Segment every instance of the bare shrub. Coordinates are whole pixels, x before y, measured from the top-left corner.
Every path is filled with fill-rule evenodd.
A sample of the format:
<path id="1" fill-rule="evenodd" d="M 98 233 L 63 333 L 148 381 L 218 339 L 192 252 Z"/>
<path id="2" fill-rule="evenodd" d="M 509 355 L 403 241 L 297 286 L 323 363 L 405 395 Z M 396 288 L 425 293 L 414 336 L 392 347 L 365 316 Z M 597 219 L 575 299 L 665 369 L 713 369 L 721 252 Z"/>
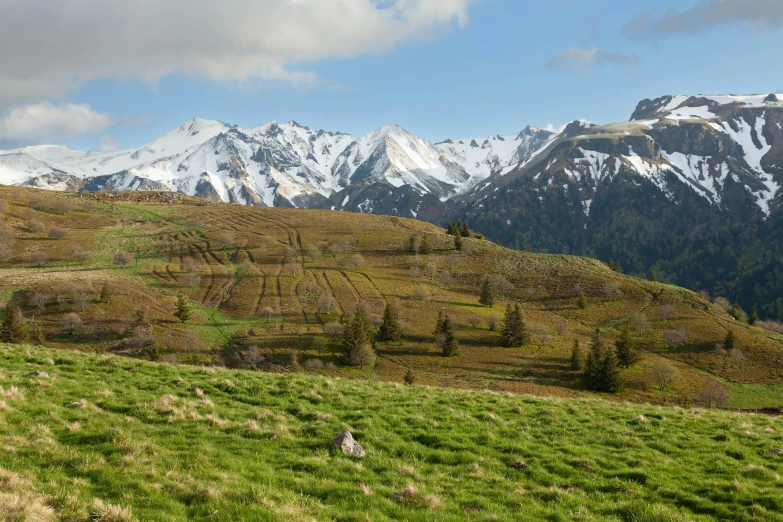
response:
<path id="1" fill-rule="evenodd" d="M 45 230 L 45 228 L 44 224 L 40 221 L 36 219 L 31 219 L 28 223 L 28 230 L 33 233 L 39 233 Z"/>
<path id="2" fill-rule="evenodd" d="M 89 223 L 91 227 L 96 229 L 102 227 L 104 223 L 104 219 L 102 216 L 98 215 L 91 215 L 89 219 Z"/>
<path id="3" fill-rule="evenodd" d="M 697 293 L 702 299 L 708 302 L 712 301 L 711 300 L 711 296 L 709 292 L 705 290 L 701 290 Z"/>
<path id="4" fill-rule="evenodd" d="M 558 336 L 562 336 L 565 332 L 567 328 L 568 324 L 567 320 L 561 317 L 557 317 L 554 322 L 554 331 Z"/>
<path id="5" fill-rule="evenodd" d="M 38 210 L 43 210 L 48 208 L 48 198 L 42 195 L 36 195 L 31 197 L 29 201 L 30 206 Z"/>
<path id="6" fill-rule="evenodd" d="M 714 304 L 728 313 L 731 309 L 731 304 L 728 300 L 728 299 L 721 297 L 715 297 L 714 301 Z"/>
<path id="7" fill-rule="evenodd" d="M 482 321 L 481 317 L 480 317 L 476 315 L 471 315 L 467 318 L 467 322 L 471 327 L 476 328 L 480 325 Z"/>
<path id="8" fill-rule="evenodd" d="M 228 230 L 221 230 L 216 233 L 211 239 L 212 242 L 217 249 L 221 249 L 226 247 L 234 243 L 235 239 L 234 233 Z"/>
<path id="9" fill-rule="evenodd" d="M 80 264 L 84 264 L 89 258 L 88 254 L 80 244 L 75 244 L 70 247 L 70 256 L 72 260 Z"/>
<path id="10" fill-rule="evenodd" d="M 62 325 L 64 329 L 68 335 L 73 335 L 82 328 L 83 324 L 82 320 L 77 314 L 73 313 L 68 313 L 63 315 L 62 320 Z"/>
<path id="11" fill-rule="evenodd" d="M 772 321 L 759 321 L 754 324 L 761 328 L 778 334 L 783 335 L 783 323 L 776 322 Z"/>
<path id="12" fill-rule="evenodd" d="M 333 243 L 328 245 L 328 250 L 330 254 L 334 257 L 335 257 L 343 251 L 341 245 L 338 243 Z"/>
<path id="13" fill-rule="evenodd" d="M 670 304 L 666 304 L 658 307 L 657 309 L 657 313 L 660 318 L 665 321 L 670 319 L 674 316 L 675 310 L 674 306 Z"/>
<path id="14" fill-rule="evenodd" d="M 39 251 L 35 251 L 30 254 L 30 264 L 34 266 L 41 266 L 45 264 L 49 261 L 49 256 L 45 252 Z"/>
<path id="15" fill-rule="evenodd" d="M 242 356 L 242 361 L 247 365 L 253 367 L 257 367 L 261 364 L 266 360 L 265 356 L 261 352 L 259 346 L 254 344 L 247 348 L 244 352 Z"/>
<path id="16" fill-rule="evenodd" d="M 47 236 L 51 239 L 63 239 L 68 236 L 68 232 L 65 228 L 57 226 L 53 226 L 49 231 Z"/>
<path id="17" fill-rule="evenodd" d="M 515 286 L 504 276 L 500 274 L 495 274 L 490 276 L 489 277 L 490 281 L 497 294 L 503 297 L 507 297 L 511 295 L 515 290 Z"/>
<path id="18" fill-rule="evenodd" d="M 724 408 L 729 406 L 731 402 L 731 396 L 727 387 L 715 382 L 711 382 L 702 389 L 697 399 L 697 402 L 708 408 Z"/>
<path id="19" fill-rule="evenodd" d="M 331 322 L 324 325 L 324 333 L 334 338 L 339 336 L 343 334 L 345 328 L 342 324 L 335 322 Z"/>
<path id="20" fill-rule="evenodd" d="M 132 336 L 129 341 L 130 345 L 136 349 L 142 349 L 151 346 L 155 343 L 155 338 L 151 335 L 149 333 L 147 328 L 143 326 L 134 327 Z"/>
<path id="21" fill-rule="evenodd" d="M 34 307 L 41 311 L 43 310 L 50 299 L 50 296 L 41 292 L 36 292 L 29 298 L 29 304 Z"/>
<path id="22" fill-rule="evenodd" d="M 271 318 L 277 314 L 276 310 L 272 307 L 265 307 L 259 311 L 259 315 L 263 317 L 266 317 L 267 321 L 271 321 Z"/>
<path id="23" fill-rule="evenodd" d="M 322 360 L 314 358 L 312 359 L 308 359 L 303 365 L 304 368 L 309 371 L 316 371 L 324 369 L 324 364 Z"/>
<path id="24" fill-rule="evenodd" d="M 98 207 L 97 203 L 95 201 L 91 200 L 87 200 L 82 203 L 82 209 L 86 212 L 91 213 L 96 211 Z"/>
<path id="25" fill-rule="evenodd" d="M 283 272 L 293 278 L 297 278 L 300 274 L 301 270 L 299 263 L 295 260 L 291 260 L 284 265 Z"/>
<path id="26" fill-rule="evenodd" d="M 318 308 L 319 312 L 327 315 L 331 313 L 334 308 L 336 304 L 333 298 L 329 294 L 324 294 L 321 298 L 319 302 Z"/>
<path id="27" fill-rule="evenodd" d="M 56 212 L 61 214 L 65 214 L 72 211 L 73 207 L 73 203 L 70 199 L 56 198 L 52 204 L 52 210 Z"/>
<path id="28" fill-rule="evenodd" d="M 422 301 L 426 301 L 431 299 L 431 294 L 429 290 L 425 287 L 419 285 L 414 288 L 413 295 L 414 299 Z"/>
<path id="29" fill-rule="evenodd" d="M 363 370 L 365 367 L 374 365 L 376 358 L 375 352 L 370 344 L 361 344 L 352 350 L 349 356 L 349 365 L 358 366 Z"/>
<path id="30" fill-rule="evenodd" d="M 680 327 L 682 328 L 665 330 L 662 334 L 662 342 L 667 345 L 674 347 L 687 343 L 688 339 L 688 333 L 687 329 Z"/>
<path id="31" fill-rule="evenodd" d="M 429 262 L 424 269 L 424 273 L 430 280 L 434 280 L 434 279 L 438 274 L 438 267 L 436 263 L 432 262 Z"/>
<path id="32" fill-rule="evenodd" d="M 113 257 L 113 264 L 117 266 L 124 267 L 128 266 L 133 260 L 133 256 L 129 252 L 123 251 L 117 251 Z"/>
<path id="33" fill-rule="evenodd" d="M 187 227 L 192 229 L 199 228 L 204 226 L 204 223 L 202 219 L 198 217 L 192 217 L 187 219 L 186 224 Z"/>
<path id="34" fill-rule="evenodd" d="M 74 293 L 73 301 L 75 305 L 79 311 L 83 312 L 88 308 L 89 300 L 85 291 L 81 289 Z"/>
<path id="35" fill-rule="evenodd" d="M 456 265 L 460 262 L 461 258 L 459 255 L 453 254 L 449 254 L 451 255 L 446 256 L 444 260 L 444 264 L 450 269 L 448 270 L 453 270 Z"/>
<path id="36" fill-rule="evenodd" d="M 364 257 L 359 254 L 354 254 L 351 258 L 350 262 L 354 269 L 358 270 L 364 265 L 365 261 Z"/>
<path id="37" fill-rule="evenodd" d="M 421 273 L 421 269 L 417 266 L 412 266 L 409 270 L 409 275 L 414 281 L 418 279 L 420 277 Z"/>
<path id="38" fill-rule="evenodd" d="M 492 331 L 495 331 L 501 320 L 500 314 L 496 313 L 492 313 L 486 317 L 485 320 L 489 329 Z"/>
<path id="39" fill-rule="evenodd" d="M 304 245 L 304 252 L 306 256 L 313 262 L 317 261 L 322 255 L 322 250 L 317 246 L 312 244 Z"/>
<path id="40" fill-rule="evenodd" d="M 631 325 L 637 336 L 641 337 L 645 335 L 649 327 L 649 323 L 645 315 L 635 315 L 631 320 Z"/>
<path id="41" fill-rule="evenodd" d="M 463 241 L 462 252 L 468 254 L 472 253 L 474 249 L 474 244 L 473 240 L 467 239 L 463 239 Z"/>
<path id="42" fill-rule="evenodd" d="M 248 259 L 245 259 L 241 264 L 239 268 L 240 274 L 247 276 L 251 276 L 258 275 L 258 270 L 255 264 Z"/>
<path id="43" fill-rule="evenodd" d="M 454 278 L 451 273 L 447 271 L 444 271 L 439 274 L 439 280 L 441 284 L 444 289 L 448 289 L 452 285 Z"/>
<path id="44" fill-rule="evenodd" d="M 607 283 L 604 287 L 604 292 L 607 297 L 612 299 L 616 299 L 620 298 L 622 294 L 621 289 L 619 284 L 615 283 Z"/>
<path id="45" fill-rule="evenodd" d="M 654 364 L 648 371 L 648 375 L 651 381 L 654 382 L 660 391 L 664 391 L 678 381 L 678 372 L 676 368 L 667 362 L 659 361 Z"/>

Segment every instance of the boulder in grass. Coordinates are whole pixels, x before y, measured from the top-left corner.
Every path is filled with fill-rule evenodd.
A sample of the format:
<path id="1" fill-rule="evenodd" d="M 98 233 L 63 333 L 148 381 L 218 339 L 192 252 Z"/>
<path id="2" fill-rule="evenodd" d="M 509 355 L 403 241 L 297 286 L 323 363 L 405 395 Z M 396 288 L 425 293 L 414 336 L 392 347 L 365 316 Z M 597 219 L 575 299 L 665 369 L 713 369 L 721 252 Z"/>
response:
<path id="1" fill-rule="evenodd" d="M 344 454 L 359 458 L 364 458 L 366 454 L 362 447 L 357 443 L 350 432 L 346 430 L 344 430 L 332 440 L 332 443 L 341 450 Z"/>
<path id="2" fill-rule="evenodd" d="M 49 376 L 48 373 L 40 371 L 34 371 L 36 372 L 31 372 L 25 375 L 26 377 L 33 378 L 42 378 L 46 379 L 50 377 Z"/>

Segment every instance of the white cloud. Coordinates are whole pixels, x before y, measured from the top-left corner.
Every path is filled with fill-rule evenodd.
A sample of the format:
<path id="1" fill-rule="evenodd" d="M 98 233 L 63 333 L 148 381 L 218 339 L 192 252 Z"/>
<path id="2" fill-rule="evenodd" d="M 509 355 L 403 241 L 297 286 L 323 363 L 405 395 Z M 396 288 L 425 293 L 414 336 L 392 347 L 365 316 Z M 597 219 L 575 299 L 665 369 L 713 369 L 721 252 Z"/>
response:
<path id="1" fill-rule="evenodd" d="M 105 152 L 116 151 L 122 149 L 122 143 L 118 140 L 114 138 L 111 134 L 107 133 L 99 136 L 97 140 L 97 145 L 99 151 Z"/>
<path id="2" fill-rule="evenodd" d="M 57 105 L 47 102 L 17 107 L 0 118 L 0 140 L 11 142 L 23 142 L 29 144 L 53 142 L 67 139 L 71 139 L 98 131 L 114 125 L 114 120 L 108 115 L 94 111 L 89 105 L 83 104 L 64 103 Z"/>
<path id="3" fill-rule="evenodd" d="M 562 132 L 568 124 L 563 124 L 556 127 L 556 126 L 551 123 L 548 123 L 544 129 L 550 132 L 556 133 L 558 134 Z"/>
<path id="4" fill-rule="evenodd" d="M 681 11 L 670 9 L 659 17 L 643 14 L 637 16 L 623 28 L 623 33 L 630 38 L 636 40 L 648 40 L 680 34 L 693 34 L 716 27 L 732 24 L 748 24 L 760 30 L 775 30 L 783 27 L 783 2 L 779 0 L 704 0 L 692 8 Z"/>
<path id="5" fill-rule="evenodd" d="M 173 73 L 224 81 L 281 80 L 298 84 L 312 84 L 318 77 L 306 69 L 308 63 L 325 58 L 340 58 L 383 52 L 404 43 L 433 37 L 455 26 L 464 27 L 468 21 L 468 7 L 474 0 L 220 0 L 162 0 L 150 1 L 102 0 L 2 0 L 0 23 L 0 106 L 60 95 L 88 80 L 103 77 L 139 78 L 151 82 Z"/>
<path id="6" fill-rule="evenodd" d="M 622 65 L 620 66 L 634 65 L 638 63 L 638 57 L 619 53 L 605 53 L 596 48 L 589 49 L 577 48 L 570 48 L 564 52 L 553 55 L 546 66 L 553 69 L 572 70 L 584 72 L 588 72 L 598 67 L 609 65 Z"/>

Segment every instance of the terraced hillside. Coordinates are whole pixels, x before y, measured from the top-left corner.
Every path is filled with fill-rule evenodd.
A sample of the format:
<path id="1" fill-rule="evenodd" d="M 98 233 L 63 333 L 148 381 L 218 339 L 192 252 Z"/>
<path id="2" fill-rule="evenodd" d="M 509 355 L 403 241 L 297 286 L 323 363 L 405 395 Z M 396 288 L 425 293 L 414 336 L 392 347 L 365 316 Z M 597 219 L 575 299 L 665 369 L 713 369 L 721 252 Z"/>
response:
<path id="1" fill-rule="evenodd" d="M 684 289 L 624 276 L 593 259 L 512 251 L 482 240 L 468 238 L 462 251 L 455 250 L 453 238 L 437 227 L 416 220 L 328 211 L 248 207 L 211 203 L 170 193 L 53 193 L 0 186 L 0 198 L 6 202 L 2 220 L 15 240 L 0 269 L 0 299 L 18 304 L 30 328 L 46 346 L 113 353 L 190 364 L 221 364 L 277 371 L 306 371 L 401 382 L 410 370 L 422 384 L 572 397 L 587 395 L 580 375 L 569 367 L 569 359 L 574 339 L 587 348 L 597 328 L 605 345 L 612 345 L 624 326 L 631 326 L 643 360 L 623 372 L 627 387 L 615 397 L 632 400 L 692 404 L 711 383 L 730 389 L 734 407 L 783 406 L 783 339 L 778 335 L 735 321 L 719 307 Z M 406 335 L 401 343 L 378 343 L 376 365 L 362 370 L 341 365 L 340 326 L 361 302 L 376 323 L 388 302 L 398 306 Z M 503 348 L 488 324 L 511 302 L 519 303 L 533 340 L 523 348 Z M 459 327 L 460 355 L 446 359 L 434 343 L 433 332 L 439 311 L 447 311 Z M 663 361 L 674 367 L 680 378 L 661 392 L 650 372 Z M 480 281 L 493 276 L 499 295 L 493 308 L 478 305 Z M 184 295 L 194 308 L 193 317 L 184 325 L 174 315 L 178 295 Z M 413 254 L 408 247 L 411 237 L 432 247 L 428 253 Z M 738 341 L 733 351 L 720 348 L 729 330 Z"/>

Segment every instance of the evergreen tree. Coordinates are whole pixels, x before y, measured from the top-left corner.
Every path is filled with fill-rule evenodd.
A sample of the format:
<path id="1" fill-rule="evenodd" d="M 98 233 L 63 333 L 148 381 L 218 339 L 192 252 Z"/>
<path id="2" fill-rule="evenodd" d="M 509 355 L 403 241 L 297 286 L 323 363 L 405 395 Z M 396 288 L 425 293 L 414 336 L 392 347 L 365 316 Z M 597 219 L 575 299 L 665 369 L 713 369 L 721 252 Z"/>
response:
<path id="1" fill-rule="evenodd" d="M 524 345 L 528 342 L 529 338 L 520 309 L 517 303 L 513 307 L 508 303 L 506 310 L 504 322 L 501 334 L 502 345 L 505 347 L 520 347 Z"/>
<path id="2" fill-rule="evenodd" d="M 407 372 L 404 378 L 404 382 L 408 385 L 413 385 L 415 382 L 416 378 L 415 374 L 412 369 L 413 368 L 408 368 Z"/>
<path id="3" fill-rule="evenodd" d="M 620 366 L 627 368 L 639 361 L 639 355 L 634 346 L 634 342 L 629 329 L 626 326 L 622 331 L 620 336 L 615 345 L 615 349 L 617 360 Z"/>
<path id="4" fill-rule="evenodd" d="M 585 364 L 584 355 L 578 339 L 575 339 L 573 344 L 571 357 L 570 362 L 571 368 L 575 371 L 583 371 Z"/>
<path id="5" fill-rule="evenodd" d="M 613 350 L 607 350 L 600 361 L 600 380 L 601 386 L 600 391 L 615 393 L 619 392 L 623 387 L 623 382 L 617 356 Z"/>
<path id="6" fill-rule="evenodd" d="M 447 234 L 451 235 L 455 235 L 458 229 L 455 223 L 454 224 L 453 222 L 448 225 Z"/>
<path id="7" fill-rule="evenodd" d="M 654 282 L 658 282 L 658 276 L 657 271 L 653 270 L 650 271 L 649 281 Z"/>
<path id="8" fill-rule="evenodd" d="M 43 330 L 39 323 L 35 322 L 30 325 L 29 334 L 32 342 L 39 346 L 45 346 L 45 335 Z"/>
<path id="9" fill-rule="evenodd" d="M 583 293 L 580 292 L 577 297 L 577 301 L 576 302 L 577 308 L 581 309 L 585 309 L 587 306 L 586 298 L 585 298 Z"/>
<path id="10" fill-rule="evenodd" d="M 724 339 L 723 348 L 728 351 L 730 351 L 736 348 L 737 342 L 736 336 L 732 330 L 728 330 L 728 331 Z"/>
<path id="11" fill-rule="evenodd" d="M 186 299 L 182 294 L 177 297 L 177 304 L 176 302 L 177 309 L 174 314 L 182 323 L 186 323 L 191 318 L 192 312 L 190 303 Z"/>
<path id="12" fill-rule="evenodd" d="M 468 222 L 464 222 L 461 227 L 459 231 L 462 237 L 470 237 L 470 229 L 467 223 Z"/>
<path id="13" fill-rule="evenodd" d="M 495 292 L 491 281 L 489 277 L 485 277 L 482 281 L 480 295 L 479 303 L 485 306 L 492 308 L 494 304 Z"/>
<path id="14" fill-rule="evenodd" d="M 379 329 L 379 339 L 383 341 L 399 342 L 402 336 L 402 330 L 400 324 L 399 324 L 398 311 L 391 303 L 387 303 L 383 316 L 383 321 Z"/>
<path id="15" fill-rule="evenodd" d="M 454 245 L 456 250 L 461 251 L 463 247 L 463 242 L 461 232 L 457 231 L 457 232 L 454 237 Z"/>
<path id="16" fill-rule="evenodd" d="M 0 341 L 13 344 L 21 344 L 29 341 L 29 334 L 23 323 L 23 317 L 19 309 L 14 305 L 10 303 L 5 308 L 6 313 L 0 332 Z"/>
<path id="17" fill-rule="evenodd" d="M 751 307 L 751 312 L 748 318 L 748 322 L 750 325 L 754 325 L 759 319 L 759 318 L 755 305 Z"/>
<path id="18" fill-rule="evenodd" d="M 602 356 L 600 334 L 596 329 L 596 332 L 585 360 L 583 378 L 588 389 L 595 390 L 600 389 L 601 381 L 601 368 L 600 368 Z"/>
<path id="19" fill-rule="evenodd" d="M 375 335 L 374 328 L 369 320 L 367 312 L 363 306 L 359 305 L 349 324 L 345 329 L 343 342 L 346 359 L 350 359 L 352 352 L 360 346 L 366 344 L 371 344 Z"/>
<path id="20" fill-rule="evenodd" d="M 439 342 L 443 351 L 443 355 L 447 357 L 453 357 L 459 354 L 459 344 L 455 334 L 454 325 L 449 315 L 441 312 L 438 318 L 438 323 L 436 327 L 436 337 L 439 338 Z"/>

